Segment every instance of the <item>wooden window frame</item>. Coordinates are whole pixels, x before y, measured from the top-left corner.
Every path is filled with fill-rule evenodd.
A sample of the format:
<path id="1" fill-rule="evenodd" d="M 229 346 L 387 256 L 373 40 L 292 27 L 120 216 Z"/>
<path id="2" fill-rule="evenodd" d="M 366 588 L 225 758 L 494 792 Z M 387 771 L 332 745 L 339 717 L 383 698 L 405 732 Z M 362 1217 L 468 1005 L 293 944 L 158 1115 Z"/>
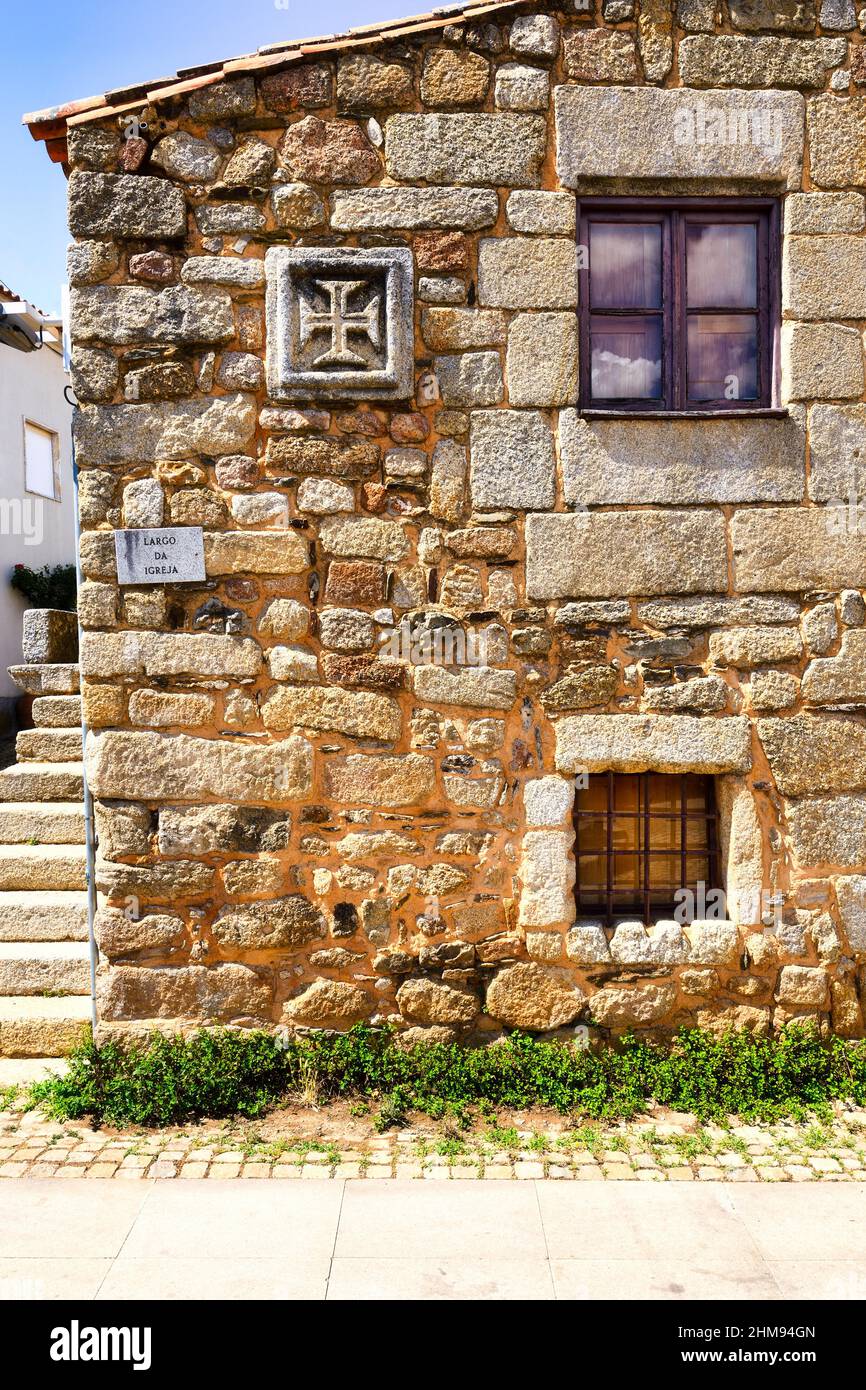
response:
<path id="1" fill-rule="evenodd" d="M 654 921 L 672 919 L 676 906 L 672 892 L 671 902 L 654 902 L 651 897 L 656 888 L 650 882 L 649 870 L 652 854 L 669 858 L 680 857 L 680 883 L 670 885 L 673 890 L 697 887 L 688 881 L 687 859 L 698 857 L 698 851 L 687 844 L 686 826 L 688 821 L 701 820 L 707 824 L 706 849 L 699 852 L 707 858 L 708 874 L 705 886 L 708 894 L 721 888 L 721 844 L 719 814 L 714 777 L 694 774 L 660 774 L 653 772 L 626 774 L 610 772 L 591 775 L 607 779 L 606 810 L 581 810 L 579 791 L 575 798 L 573 816 L 575 837 L 574 854 L 576 868 L 574 892 L 578 918 L 600 920 L 610 927 L 617 921 L 639 918 L 648 926 Z M 593 902 L 585 901 L 581 888 L 581 858 L 599 858 L 597 849 L 581 851 L 580 820 L 597 820 L 606 818 L 606 903 L 599 908 L 597 888 L 592 891 Z M 617 852 L 637 857 L 642 876 L 642 891 L 628 902 L 615 896 L 613 867 Z M 656 776 L 666 776 L 679 783 L 679 811 L 675 813 L 653 811 L 650 806 L 649 779 Z M 676 820 L 680 820 L 680 844 L 678 852 L 666 848 L 652 850 L 651 828 L 653 822 Z M 633 819 L 638 822 L 637 850 L 615 850 L 613 843 L 613 819 Z M 638 782 L 638 811 L 615 811 L 615 783 L 626 779 Z M 696 779 L 701 783 L 704 795 L 704 811 L 688 812 L 687 789 Z"/>
<path id="2" fill-rule="evenodd" d="M 779 201 L 773 198 L 707 197 L 661 198 L 589 197 L 578 200 L 578 232 L 580 246 L 589 249 L 591 221 L 599 220 L 625 223 L 650 222 L 661 225 L 663 238 L 662 355 L 663 389 L 661 399 L 593 399 L 591 386 L 590 321 L 590 259 L 586 254 L 579 269 L 579 350 L 580 410 L 586 416 L 635 415 L 669 416 L 776 415 L 785 413 L 780 407 L 781 253 L 781 226 Z M 694 220 L 735 224 L 756 221 L 758 229 L 758 397 L 754 400 L 690 401 L 687 396 L 686 352 L 688 315 L 685 292 L 685 226 Z M 605 310 L 605 316 L 634 315 L 638 310 Z M 737 312 L 728 306 L 717 311 L 708 306 L 700 312 Z"/>

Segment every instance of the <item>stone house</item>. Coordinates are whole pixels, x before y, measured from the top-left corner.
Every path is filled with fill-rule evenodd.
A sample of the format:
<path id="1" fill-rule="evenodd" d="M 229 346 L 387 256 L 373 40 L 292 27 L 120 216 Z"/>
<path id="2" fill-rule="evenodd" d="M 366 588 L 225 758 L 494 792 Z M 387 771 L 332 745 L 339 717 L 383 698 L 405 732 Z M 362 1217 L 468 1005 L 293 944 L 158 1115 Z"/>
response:
<path id="1" fill-rule="evenodd" d="M 507 0 L 270 49 L 24 118 L 69 176 L 70 270 L 82 538 L 82 693 L 99 842 L 98 1016 L 104 1035 L 206 1023 L 341 1027 L 385 1020 L 414 1037 L 495 1036 L 503 1029 L 736 1027 L 768 1032 L 795 1017 L 861 1037 L 866 959 L 866 564 L 858 468 L 866 456 L 863 333 L 866 316 L 866 9 L 842 0 L 649 0 L 525 3 Z M 118 584 L 115 531 L 202 528 L 205 580 Z"/>

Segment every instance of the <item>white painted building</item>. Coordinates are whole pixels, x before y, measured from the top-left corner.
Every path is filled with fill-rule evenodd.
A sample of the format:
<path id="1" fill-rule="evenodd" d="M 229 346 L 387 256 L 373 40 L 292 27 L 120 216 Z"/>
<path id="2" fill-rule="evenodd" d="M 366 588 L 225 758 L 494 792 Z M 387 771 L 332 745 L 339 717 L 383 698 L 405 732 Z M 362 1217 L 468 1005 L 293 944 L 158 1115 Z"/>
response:
<path id="1" fill-rule="evenodd" d="M 41 313 L 0 282 L 0 730 L 11 717 L 11 708 L 21 692 L 8 676 L 7 667 L 21 661 L 22 615 L 27 604 L 8 582 L 16 563 L 33 569 L 75 562 L 74 495 L 70 430 L 72 410 L 63 393 L 69 379 L 63 364 L 60 322 Z"/>

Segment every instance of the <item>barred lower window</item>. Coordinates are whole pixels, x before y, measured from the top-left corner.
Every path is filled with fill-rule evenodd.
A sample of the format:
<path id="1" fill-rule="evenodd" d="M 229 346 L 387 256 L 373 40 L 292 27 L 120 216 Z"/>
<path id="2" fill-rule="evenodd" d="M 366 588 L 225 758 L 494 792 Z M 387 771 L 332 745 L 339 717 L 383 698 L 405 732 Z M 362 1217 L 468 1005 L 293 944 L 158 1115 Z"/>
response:
<path id="1" fill-rule="evenodd" d="M 683 900 L 681 889 L 694 894 L 694 901 L 703 901 L 707 893 L 720 887 L 718 818 L 713 778 L 691 774 L 669 775 L 655 773 L 617 774 L 610 772 L 589 776 L 587 787 L 577 789 L 574 809 L 577 913 L 581 916 L 601 917 L 609 925 L 622 917 L 637 916 L 647 923 L 672 916 Z"/>
<path id="2" fill-rule="evenodd" d="M 779 318 L 778 205 L 771 199 L 686 199 L 678 200 L 648 199 L 585 199 L 580 204 L 580 242 L 585 251 L 579 294 L 581 332 L 580 357 L 582 409 L 612 412 L 716 412 L 771 408 L 774 402 Z"/>

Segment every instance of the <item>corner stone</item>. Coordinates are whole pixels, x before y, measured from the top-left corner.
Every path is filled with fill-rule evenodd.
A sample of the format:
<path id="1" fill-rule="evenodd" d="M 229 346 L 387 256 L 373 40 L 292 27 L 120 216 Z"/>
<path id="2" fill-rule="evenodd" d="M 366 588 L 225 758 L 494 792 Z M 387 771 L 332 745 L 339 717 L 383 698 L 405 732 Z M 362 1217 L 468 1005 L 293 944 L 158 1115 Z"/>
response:
<path id="1" fill-rule="evenodd" d="M 75 237 L 136 237 L 146 238 L 182 236 L 186 229 L 186 206 L 182 192 L 168 180 L 144 175 L 121 175 L 85 172 L 78 170 L 71 174 L 68 190 L 70 230 Z"/>
<path id="2" fill-rule="evenodd" d="M 93 342 L 120 345 L 146 343 L 183 345 L 225 342 L 234 335 L 232 303 L 228 294 L 221 290 L 199 290 L 184 286 L 172 286 L 161 291 L 141 287 L 99 285 L 86 288 L 73 289 L 70 296 L 70 313 L 74 339 L 77 345 Z"/>
<path id="3" fill-rule="evenodd" d="M 88 406 L 78 409 L 75 419 L 75 441 L 80 461 L 99 466 L 114 462 L 138 461 L 144 459 L 182 459 L 196 453 L 229 454 L 243 451 L 254 435 L 256 424 L 256 405 L 253 396 L 238 394 L 232 396 L 186 401 L 159 402 L 147 405 Z"/>

